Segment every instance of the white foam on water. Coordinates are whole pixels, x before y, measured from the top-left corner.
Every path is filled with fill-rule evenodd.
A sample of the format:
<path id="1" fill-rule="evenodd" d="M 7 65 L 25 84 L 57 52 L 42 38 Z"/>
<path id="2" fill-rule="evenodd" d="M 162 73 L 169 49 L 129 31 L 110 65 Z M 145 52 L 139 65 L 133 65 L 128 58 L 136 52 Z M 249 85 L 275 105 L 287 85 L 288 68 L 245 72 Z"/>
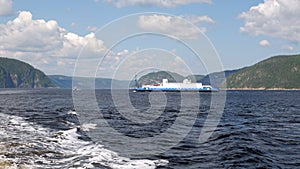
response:
<path id="1" fill-rule="evenodd" d="M 66 114 L 77 115 L 77 112 L 75 111 L 68 111 L 68 113 Z"/>
<path id="2" fill-rule="evenodd" d="M 72 168 L 76 169 L 85 168 L 95 168 L 95 166 L 100 166 L 118 169 L 153 169 L 158 166 L 167 165 L 168 161 L 164 160 L 151 160 L 145 159 L 139 160 L 135 160 L 119 156 L 116 152 L 106 149 L 102 145 L 88 141 L 77 139 L 81 136 L 77 132 L 78 129 L 83 130 L 88 130 L 97 126 L 94 124 L 87 124 L 75 127 L 69 130 L 61 131 L 55 131 L 27 121 L 20 117 L 0 113 L 0 155 L 0 163 L 4 161 L 7 165 L 7 168 L 17 169 L 18 168 L 52 168 L 50 169 L 59 168 Z"/>
<path id="3" fill-rule="evenodd" d="M 87 123 L 86 124 L 82 124 L 81 127 L 82 130 L 85 131 L 90 131 L 90 129 L 96 129 L 97 125 L 98 124 Z"/>

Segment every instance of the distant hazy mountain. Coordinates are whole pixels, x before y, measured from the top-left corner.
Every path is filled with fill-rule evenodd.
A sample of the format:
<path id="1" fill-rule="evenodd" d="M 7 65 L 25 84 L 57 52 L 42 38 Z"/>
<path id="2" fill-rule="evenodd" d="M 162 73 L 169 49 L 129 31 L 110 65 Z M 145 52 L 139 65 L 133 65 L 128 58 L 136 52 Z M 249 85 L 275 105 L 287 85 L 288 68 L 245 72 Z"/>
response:
<path id="1" fill-rule="evenodd" d="M 89 87 L 92 86 L 97 89 L 112 89 L 110 88 L 119 89 L 127 89 L 132 85 L 130 81 L 122 80 L 115 80 L 104 78 L 96 78 L 96 79 L 89 77 L 78 77 L 74 78 L 77 79 L 73 81 L 73 77 L 69 76 L 57 75 L 50 75 L 48 76 L 52 82 L 53 83 L 60 88 L 70 88 L 75 87 L 81 89 L 91 88 Z M 95 85 L 90 83 L 94 83 L 95 81 Z"/>
<path id="2" fill-rule="evenodd" d="M 213 86 L 219 88 L 223 86 L 224 84 L 224 80 L 229 76 L 232 74 L 233 74 L 241 70 L 242 69 L 237 69 L 235 70 L 227 70 L 223 72 L 215 72 L 207 75 L 200 80 L 196 81 L 199 82 L 200 82 L 204 84 L 212 84 L 211 81 L 214 81 Z"/>
<path id="3" fill-rule="evenodd" d="M 48 77 L 51 81 L 53 83 L 58 87 L 61 88 L 67 88 L 71 89 L 72 87 L 72 77 L 60 75 L 48 75 Z"/>
<path id="4" fill-rule="evenodd" d="M 227 88 L 258 88 L 262 89 L 277 88 L 286 88 L 284 89 L 300 88 L 300 55 L 293 55 L 289 56 L 276 56 L 262 61 L 252 66 L 244 68 L 237 72 L 231 75 L 227 79 Z"/>
<path id="5" fill-rule="evenodd" d="M 200 82 L 204 79 L 203 78 L 207 77 L 204 75 L 190 75 L 184 78 L 189 79 L 194 83 L 196 82 Z"/>
<path id="6" fill-rule="evenodd" d="M 168 79 L 170 83 L 171 82 L 182 82 L 184 80 L 184 76 L 181 75 L 173 72 L 161 71 L 157 71 L 159 72 L 152 72 L 145 75 L 139 78 L 138 81 L 139 85 L 157 84 L 162 82 L 162 79 Z"/>
<path id="7" fill-rule="evenodd" d="M 55 86 L 48 78 L 43 72 L 35 68 L 28 64 L 15 59 L 4 58 L 0 58 L 0 88 L 38 88 L 51 87 L 55 87 Z"/>

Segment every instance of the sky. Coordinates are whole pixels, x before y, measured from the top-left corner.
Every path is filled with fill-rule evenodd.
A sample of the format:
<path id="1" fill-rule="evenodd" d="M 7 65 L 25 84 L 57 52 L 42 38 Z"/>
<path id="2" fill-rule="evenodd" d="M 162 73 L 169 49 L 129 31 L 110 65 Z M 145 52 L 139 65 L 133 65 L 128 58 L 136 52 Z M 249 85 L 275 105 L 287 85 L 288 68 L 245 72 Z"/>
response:
<path id="1" fill-rule="evenodd" d="M 156 70 L 168 70 L 185 75 L 192 74 L 206 74 L 218 71 L 236 69 L 251 65 L 275 55 L 283 55 L 298 54 L 300 49 L 300 0 L 249 0 L 245 1 L 225 0 L 59 0 L 44 1 L 36 0 L 0 0 L 0 57 L 5 57 L 18 59 L 28 63 L 41 70 L 48 75 L 65 75 L 111 77 L 122 79 L 130 79 L 136 74 Z"/>

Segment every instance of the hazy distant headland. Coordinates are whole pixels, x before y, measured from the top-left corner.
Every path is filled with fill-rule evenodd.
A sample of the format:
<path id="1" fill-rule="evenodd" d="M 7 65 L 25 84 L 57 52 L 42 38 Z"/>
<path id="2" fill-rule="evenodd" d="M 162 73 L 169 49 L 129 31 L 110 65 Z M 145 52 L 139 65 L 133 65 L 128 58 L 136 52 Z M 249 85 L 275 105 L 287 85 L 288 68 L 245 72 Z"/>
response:
<path id="1" fill-rule="evenodd" d="M 171 82 L 182 82 L 183 79 L 189 79 L 193 82 L 200 82 L 204 84 L 211 84 L 209 79 L 214 79 L 214 87 L 230 90 L 287 90 L 300 89 L 300 55 L 282 55 L 269 58 L 251 66 L 233 70 L 227 70 L 223 72 L 217 72 L 206 75 L 191 75 L 186 77 L 176 73 L 172 72 L 161 71 L 149 73 L 137 79 L 139 84 L 151 84 L 160 83 L 162 79 L 167 79 Z M 71 88 L 75 86 L 79 88 L 84 88 L 87 86 L 83 82 L 84 82 L 91 78 L 76 78 L 80 81 L 73 84 L 73 78 L 69 76 L 57 75 L 50 75 L 46 76 L 43 72 L 34 68 L 28 64 L 14 59 L 0 58 L 0 88 L 47 88 L 51 87 L 64 88 Z M 119 88 L 121 89 L 135 86 L 135 79 L 129 80 L 115 80 L 104 78 L 95 78 L 95 88 L 102 89 L 110 89 L 113 82 L 115 88 Z M 221 75 L 225 76 L 225 81 Z"/>

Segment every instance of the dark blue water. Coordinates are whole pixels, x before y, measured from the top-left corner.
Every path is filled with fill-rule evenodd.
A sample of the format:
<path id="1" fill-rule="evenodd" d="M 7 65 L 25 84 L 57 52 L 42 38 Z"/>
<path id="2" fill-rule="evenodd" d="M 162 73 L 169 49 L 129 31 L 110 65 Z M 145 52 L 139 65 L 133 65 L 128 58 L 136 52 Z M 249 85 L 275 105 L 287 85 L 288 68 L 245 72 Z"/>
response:
<path id="1" fill-rule="evenodd" d="M 103 143 L 99 142 L 89 135 L 89 131 L 93 124 L 85 126 L 81 123 L 78 111 L 74 108 L 71 90 L 48 89 L 36 90 L 0 90 L 0 169 L 2 165 L 14 168 L 150 168 L 243 168 L 300 168 L 300 91 L 228 91 L 223 115 L 214 133 L 203 143 L 199 143 L 199 136 L 210 108 L 211 97 L 209 93 L 200 93 L 200 107 L 180 104 L 182 97 L 179 93 L 166 94 L 164 98 L 167 102 L 152 109 L 149 99 L 151 99 L 150 93 L 130 93 L 130 101 L 138 114 L 150 110 L 163 112 L 154 121 L 142 124 L 128 120 L 121 114 L 115 106 L 109 90 L 96 91 L 96 96 L 100 110 L 105 120 L 118 132 L 133 138 L 144 138 L 157 136 L 167 131 L 172 125 L 176 119 L 181 117 L 180 112 L 185 105 L 186 117 L 193 111 L 197 118 L 187 136 L 175 146 L 165 152 L 151 156 L 143 156 L 132 158 L 124 156 L 116 150 L 110 148 Z M 136 145 L 135 149 L 147 146 L 146 143 Z M 95 110 L 85 110 L 90 113 L 100 113 Z M 191 101 L 196 99 L 190 96 Z M 110 140 L 115 143 L 119 140 Z"/>

